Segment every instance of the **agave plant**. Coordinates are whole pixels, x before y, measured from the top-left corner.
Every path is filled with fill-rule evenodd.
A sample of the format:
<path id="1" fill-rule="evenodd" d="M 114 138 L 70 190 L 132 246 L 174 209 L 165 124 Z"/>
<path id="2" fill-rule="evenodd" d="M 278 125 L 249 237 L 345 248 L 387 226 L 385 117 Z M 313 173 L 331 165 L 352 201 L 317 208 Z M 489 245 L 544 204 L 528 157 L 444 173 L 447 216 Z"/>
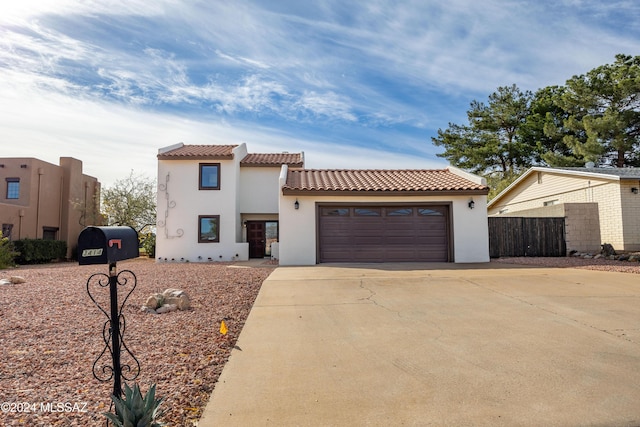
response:
<path id="1" fill-rule="evenodd" d="M 116 414 L 108 413 L 103 414 L 117 427 L 159 427 L 163 426 L 163 424 L 156 420 L 163 415 L 163 411 L 159 407 L 164 398 L 155 399 L 155 384 L 153 384 L 143 398 L 138 384 L 134 384 L 133 390 L 125 383 L 125 395 L 124 399 L 114 396 L 112 398 L 116 410 Z"/>

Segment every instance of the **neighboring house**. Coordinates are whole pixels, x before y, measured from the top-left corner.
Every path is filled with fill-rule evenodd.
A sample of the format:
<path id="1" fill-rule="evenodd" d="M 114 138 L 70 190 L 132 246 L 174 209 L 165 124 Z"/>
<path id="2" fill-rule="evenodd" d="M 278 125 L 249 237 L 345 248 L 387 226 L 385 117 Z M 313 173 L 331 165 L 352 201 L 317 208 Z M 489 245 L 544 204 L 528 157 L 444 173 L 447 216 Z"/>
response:
<path id="1" fill-rule="evenodd" d="M 156 255 L 159 261 L 226 261 L 268 257 L 279 259 L 280 265 L 308 265 L 325 262 L 433 261 L 449 262 L 489 262 L 486 204 L 488 189 L 484 180 L 455 168 L 439 170 L 306 170 L 302 153 L 248 154 L 245 145 L 177 145 L 158 150 L 158 211 Z"/>
<path id="2" fill-rule="evenodd" d="M 492 216 L 558 216 L 566 218 L 566 228 L 567 250 L 584 250 L 599 251 L 601 243 L 611 243 L 616 250 L 635 251 L 640 249 L 640 168 L 554 168 L 534 167 L 527 171 L 507 188 L 490 201 L 487 213 Z"/>
<path id="3" fill-rule="evenodd" d="M 99 212 L 100 184 L 96 178 L 82 174 L 82 161 L 69 157 L 60 157 L 60 166 L 33 158 L 0 158 L 0 181 L 4 187 L 0 201 L 0 221 L 2 225 L 2 235 L 13 240 L 18 240 L 23 238 L 61 240 L 66 241 L 68 248 L 67 257 L 71 257 L 72 251 L 77 244 L 78 235 L 86 225 L 94 225 L 100 219 Z"/>

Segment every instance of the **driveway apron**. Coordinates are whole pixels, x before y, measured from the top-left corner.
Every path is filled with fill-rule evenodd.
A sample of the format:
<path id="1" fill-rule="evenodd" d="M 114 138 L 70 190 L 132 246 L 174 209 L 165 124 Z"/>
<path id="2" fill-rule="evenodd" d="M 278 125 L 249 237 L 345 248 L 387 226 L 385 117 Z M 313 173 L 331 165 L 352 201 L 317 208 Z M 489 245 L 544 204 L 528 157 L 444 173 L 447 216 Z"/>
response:
<path id="1" fill-rule="evenodd" d="M 501 426 L 640 426 L 640 279 L 639 275 L 571 269 L 534 268 L 491 264 L 472 265 L 412 264 L 327 265 L 277 268 L 265 281 L 228 362 L 223 371 L 198 427 L 229 426 L 391 426 Z"/>

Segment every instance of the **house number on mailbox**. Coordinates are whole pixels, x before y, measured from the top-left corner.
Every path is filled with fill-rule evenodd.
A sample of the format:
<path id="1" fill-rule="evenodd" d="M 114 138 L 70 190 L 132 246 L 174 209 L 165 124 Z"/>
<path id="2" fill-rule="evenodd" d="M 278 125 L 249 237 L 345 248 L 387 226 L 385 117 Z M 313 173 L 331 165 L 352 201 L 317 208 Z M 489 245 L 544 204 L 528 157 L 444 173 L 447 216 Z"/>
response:
<path id="1" fill-rule="evenodd" d="M 82 251 L 82 256 L 84 257 L 101 256 L 103 252 L 103 249 L 101 248 L 97 249 L 86 249 Z"/>

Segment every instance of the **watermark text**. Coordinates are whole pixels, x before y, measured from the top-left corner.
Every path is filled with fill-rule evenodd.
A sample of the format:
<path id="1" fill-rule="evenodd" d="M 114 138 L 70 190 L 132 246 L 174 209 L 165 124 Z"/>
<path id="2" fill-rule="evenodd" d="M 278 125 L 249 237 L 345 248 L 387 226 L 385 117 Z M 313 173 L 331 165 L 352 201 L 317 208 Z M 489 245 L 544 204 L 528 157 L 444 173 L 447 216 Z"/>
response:
<path id="1" fill-rule="evenodd" d="M 88 412 L 87 407 L 87 402 L 2 402 L 0 405 L 0 411 L 3 413 L 84 413 Z"/>

